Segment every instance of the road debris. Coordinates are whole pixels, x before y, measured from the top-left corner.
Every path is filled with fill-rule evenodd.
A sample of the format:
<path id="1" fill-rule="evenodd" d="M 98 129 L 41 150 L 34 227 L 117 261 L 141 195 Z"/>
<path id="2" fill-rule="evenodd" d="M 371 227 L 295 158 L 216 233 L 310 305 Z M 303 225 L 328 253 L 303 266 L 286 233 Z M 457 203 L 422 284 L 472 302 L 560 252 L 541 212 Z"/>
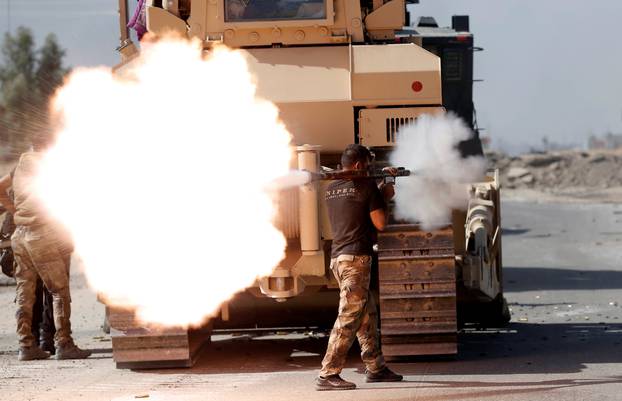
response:
<path id="1" fill-rule="evenodd" d="M 603 150 L 586 152 L 569 150 L 563 151 L 524 154 L 519 156 L 511 156 L 501 153 L 493 152 L 487 155 L 492 166 L 500 170 L 502 185 L 506 188 L 530 188 L 554 193 L 577 187 L 584 188 L 604 189 L 618 186 L 622 186 L 622 152 L 618 151 Z"/>

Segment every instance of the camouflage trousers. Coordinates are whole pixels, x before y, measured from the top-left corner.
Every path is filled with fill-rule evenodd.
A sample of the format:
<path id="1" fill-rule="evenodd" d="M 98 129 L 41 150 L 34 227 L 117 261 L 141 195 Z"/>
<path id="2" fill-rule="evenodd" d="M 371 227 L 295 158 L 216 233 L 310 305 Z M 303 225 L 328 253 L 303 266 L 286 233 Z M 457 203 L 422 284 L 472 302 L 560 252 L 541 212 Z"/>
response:
<path id="1" fill-rule="evenodd" d="M 363 256 L 341 255 L 331 261 L 331 269 L 339 284 L 340 292 L 340 300 L 337 319 L 331 332 L 325 357 L 322 362 L 320 376 L 326 376 L 340 373 L 345 365 L 348 352 L 355 338 L 357 338 L 361 349 L 361 357 L 368 371 L 376 373 L 386 365 L 380 348 L 377 324 L 378 319 L 375 301 L 369 289 L 371 270 L 371 256 Z"/>
<path id="2" fill-rule="evenodd" d="M 59 238 L 59 233 L 44 226 L 30 227 L 18 226 L 12 237 L 12 245 L 17 264 L 15 274 L 16 283 L 17 323 L 17 330 L 20 346 L 29 347 L 37 344 L 32 332 L 33 308 L 36 299 L 37 281 L 39 277 L 52 296 L 54 324 L 56 328 L 54 339 L 56 347 L 72 342 L 70 320 L 70 314 L 69 265 L 72 248 L 67 241 Z"/>

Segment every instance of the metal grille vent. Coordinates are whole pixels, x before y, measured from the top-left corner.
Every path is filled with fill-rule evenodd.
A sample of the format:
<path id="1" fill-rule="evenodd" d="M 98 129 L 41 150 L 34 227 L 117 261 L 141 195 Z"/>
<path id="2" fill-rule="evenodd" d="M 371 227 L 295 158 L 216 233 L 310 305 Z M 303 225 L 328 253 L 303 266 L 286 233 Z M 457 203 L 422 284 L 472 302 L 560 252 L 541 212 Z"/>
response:
<path id="1" fill-rule="evenodd" d="M 406 126 L 415 122 L 416 118 L 414 117 L 391 117 L 386 119 L 386 141 L 389 143 L 395 143 L 397 139 L 397 135 L 401 128 Z"/>
<path id="2" fill-rule="evenodd" d="M 444 77 L 444 81 L 461 81 L 463 78 L 463 55 L 461 51 L 451 50 L 445 50 L 443 55 L 442 64 L 442 72 Z"/>

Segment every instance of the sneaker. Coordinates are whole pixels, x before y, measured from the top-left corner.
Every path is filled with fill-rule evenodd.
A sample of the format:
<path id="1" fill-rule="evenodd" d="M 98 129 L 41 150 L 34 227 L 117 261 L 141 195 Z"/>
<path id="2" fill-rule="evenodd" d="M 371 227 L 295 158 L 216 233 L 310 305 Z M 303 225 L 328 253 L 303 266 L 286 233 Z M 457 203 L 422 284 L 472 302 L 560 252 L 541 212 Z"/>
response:
<path id="1" fill-rule="evenodd" d="M 39 360 L 46 359 L 50 357 L 50 353 L 43 350 L 37 346 L 33 346 L 29 347 L 20 347 L 18 355 L 18 361 L 24 361 Z"/>
<path id="2" fill-rule="evenodd" d="M 91 355 L 91 351 L 87 350 L 83 350 L 78 347 L 74 343 L 70 343 L 63 346 L 59 346 L 56 350 L 55 358 L 58 360 L 75 359 L 85 359 Z"/>
<path id="3" fill-rule="evenodd" d="M 398 382 L 403 380 L 403 376 L 395 373 L 385 366 L 383 369 L 376 373 L 368 372 L 366 374 L 366 382 L 370 383 L 375 382 Z"/>
<path id="4" fill-rule="evenodd" d="M 319 376 L 316 380 L 316 391 L 337 390 L 352 390 L 356 388 L 356 386 L 354 383 L 343 380 L 338 374 L 336 374 L 323 377 Z"/>

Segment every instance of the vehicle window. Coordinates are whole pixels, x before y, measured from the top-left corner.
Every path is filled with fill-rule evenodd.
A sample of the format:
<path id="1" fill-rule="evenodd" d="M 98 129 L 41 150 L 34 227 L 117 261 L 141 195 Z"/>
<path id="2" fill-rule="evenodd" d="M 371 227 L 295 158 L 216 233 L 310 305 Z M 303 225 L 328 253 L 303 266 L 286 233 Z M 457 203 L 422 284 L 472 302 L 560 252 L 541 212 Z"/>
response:
<path id="1" fill-rule="evenodd" d="M 253 21 L 274 20 L 321 19 L 326 18 L 326 7 L 325 0 L 225 0 L 225 20 L 228 22 Z"/>

